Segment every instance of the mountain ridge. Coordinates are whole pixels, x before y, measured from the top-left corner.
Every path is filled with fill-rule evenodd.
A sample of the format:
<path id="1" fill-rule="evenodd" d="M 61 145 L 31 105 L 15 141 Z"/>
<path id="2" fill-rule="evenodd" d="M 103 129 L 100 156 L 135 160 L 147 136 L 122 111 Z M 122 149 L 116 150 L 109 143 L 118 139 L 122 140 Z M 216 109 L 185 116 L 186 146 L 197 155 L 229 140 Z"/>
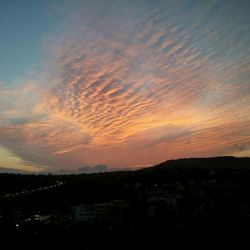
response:
<path id="1" fill-rule="evenodd" d="M 138 171 L 149 171 L 160 170 L 177 168 L 180 169 L 196 168 L 207 169 L 233 169 L 237 170 L 248 169 L 250 170 L 250 157 L 246 157 L 224 156 L 217 156 L 215 157 L 196 157 L 186 158 L 174 159 L 168 160 L 148 168 L 137 170 Z"/>

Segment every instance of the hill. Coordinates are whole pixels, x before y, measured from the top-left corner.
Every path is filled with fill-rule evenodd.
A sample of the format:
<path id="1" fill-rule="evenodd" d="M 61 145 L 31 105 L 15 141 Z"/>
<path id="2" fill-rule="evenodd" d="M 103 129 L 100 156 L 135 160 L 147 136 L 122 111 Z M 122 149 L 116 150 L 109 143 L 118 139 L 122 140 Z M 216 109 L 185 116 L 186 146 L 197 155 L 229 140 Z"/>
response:
<path id="1" fill-rule="evenodd" d="M 160 170 L 177 168 L 178 169 L 190 169 L 194 168 L 209 169 L 213 170 L 224 169 L 243 170 L 243 169 L 247 170 L 248 168 L 250 171 L 250 157 L 245 157 L 239 158 L 231 156 L 219 156 L 221 157 L 199 158 L 186 158 L 166 161 L 152 167 L 145 169 L 138 170 L 138 172 L 150 171 L 155 171 Z"/>

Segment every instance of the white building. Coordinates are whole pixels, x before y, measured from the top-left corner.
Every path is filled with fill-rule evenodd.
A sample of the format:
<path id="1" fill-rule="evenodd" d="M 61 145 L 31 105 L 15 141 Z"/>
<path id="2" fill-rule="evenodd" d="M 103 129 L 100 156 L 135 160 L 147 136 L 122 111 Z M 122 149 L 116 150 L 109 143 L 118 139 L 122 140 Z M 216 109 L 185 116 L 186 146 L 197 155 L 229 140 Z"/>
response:
<path id="1" fill-rule="evenodd" d="M 107 220 L 112 218 L 112 215 L 115 210 L 119 210 L 120 211 L 128 206 L 129 205 L 125 202 L 120 200 L 115 200 L 115 201 L 103 203 L 87 204 L 81 204 L 72 208 L 73 214 L 76 223 L 77 222 L 84 222 L 91 223 L 95 221 L 107 221 Z"/>

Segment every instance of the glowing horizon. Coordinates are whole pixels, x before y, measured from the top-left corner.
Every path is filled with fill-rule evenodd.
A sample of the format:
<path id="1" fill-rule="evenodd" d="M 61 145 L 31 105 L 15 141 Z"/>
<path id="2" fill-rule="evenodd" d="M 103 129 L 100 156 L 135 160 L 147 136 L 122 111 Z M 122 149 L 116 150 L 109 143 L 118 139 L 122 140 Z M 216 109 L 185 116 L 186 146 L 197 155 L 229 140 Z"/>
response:
<path id="1" fill-rule="evenodd" d="M 13 68 L 4 69 L 10 74 L 0 79 L 0 167 L 7 167 L 33 171 L 51 171 L 65 168 L 72 169 L 100 164 L 106 164 L 111 168 L 152 165 L 172 158 L 225 155 L 250 156 L 250 34 L 249 15 L 250 5 L 248 1 L 164 1 L 107 1 L 90 0 L 82 1 L 75 0 L 70 2 L 58 1 L 52 5 L 47 0 L 40 7 L 30 0 L 26 3 L 30 9 L 24 9 L 17 14 L 17 18 L 27 14 L 27 24 L 37 12 L 41 22 L 32 24 L 30 34 L 27 30 L 21 42 L 30 45 L 30 54 L 37 50 L 41 52 L 26 58 L 27 53 L 11 55 L 21 61 Z M 12 46 L 2 41 L 1 50 L 10 49 L 5 61 L 9 63 Z M 15 39 L 21 35 L 17 28 L 11 30 Z M 19 7 L 14 2 L 13 6 L 5 5 L 11 10 Z M 29 12 L 33 9 L 34 13 L 29 17 Z M 25 70 L 21 58 L 25 59 Z M 10 24 L 5 22 L 6 30 Z M 39 24 L 46 18 L 45 24 Z M 41 8 L 46 14 L 41 15 Z"/>

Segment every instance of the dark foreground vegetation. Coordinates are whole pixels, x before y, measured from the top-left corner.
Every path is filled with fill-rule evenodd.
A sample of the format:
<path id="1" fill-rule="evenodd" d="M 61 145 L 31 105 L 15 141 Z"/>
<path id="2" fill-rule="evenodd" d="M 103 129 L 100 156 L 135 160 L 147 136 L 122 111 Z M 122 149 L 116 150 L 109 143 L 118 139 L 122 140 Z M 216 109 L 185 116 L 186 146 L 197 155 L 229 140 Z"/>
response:
<path id="1" fill-rule="evenodd" d="M 145 248 L 158 249 L 208 249 L 232 247 L 238 249 L 250 247 L 249 237 L 250 227 L 250 158 L 220 157 L 216 158 L 172 160 L 151 168 L 135 171 L 102 173 L 61 176 L 49 175 L 44 176 L 4 174 L 0 175 L 0 232 L 1 244 L 10 246 L 15 244 L 26 249 L 42 249 L 46 248 L 63 249 L 141 249 Z"/>

